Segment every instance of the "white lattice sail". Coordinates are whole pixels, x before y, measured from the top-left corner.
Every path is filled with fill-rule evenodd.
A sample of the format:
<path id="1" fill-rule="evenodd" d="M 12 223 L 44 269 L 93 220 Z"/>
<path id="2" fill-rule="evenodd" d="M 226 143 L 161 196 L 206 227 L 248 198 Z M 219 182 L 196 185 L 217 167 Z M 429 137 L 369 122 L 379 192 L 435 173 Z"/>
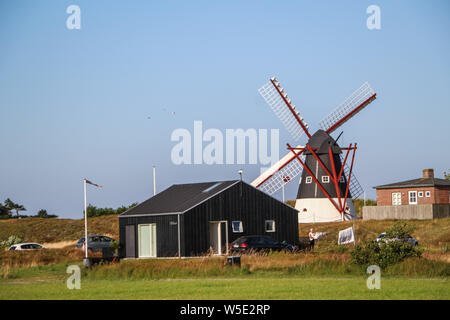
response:
<path id="1" fill-rule="evenodd" d="M 271 167 L 264 172 L 256 179 L 251 183 L 251 185 L 271 195 L 282 188 L 286 184 L 290 182 L 300 174 L 302 173 L 303 169 L 302 165 L 297 159 L 293 152 L 291 151 L 287 154 Z M 305 158 L 303 155 L 299 155 L 303 162 Z M 295 151 L 297 154 L 301 151 L 297 150 Z"/>
<path id="2" fill-rule="evenodd" d="M 370 86 L 369 82 L 366 82 L 326 117 L 322 120 L 319 124 L 322 129 L 328 133 L 331 133 L 356 114 L 360 111 L 372 101 L 376 96 L 375 92 Z"/>
<path id="3" fill-rule="evenodd" d="M 353 199 L 357 199 L 360 195 L 364 193 L 364 190 L 357 179 L 353 171 L 352 172 L 349 189 L 351 195 Z M 343 172 L 345 176 L 347 181 L 348 181 L 349 174 L 350 170 L 349 166 L 346 163 L 344 166 L 344 170 Z M 341 163 L 345 164 L 344 163 L 344 159 L 342 155 L 341 156 Z"/>
<path id="4" fill-rule="evenodd" d="M 292 101 L 289 97 L 276 78 L 272 78 L 269 82 L 264 85 L 258 90 L 260 94 L 283 124 L 296 142 L 298 141 L 304 133 L 303 127 L 298 122 L 301 121 L 305 128 L 309 128 L 307 124 L 300 115 Z"/>

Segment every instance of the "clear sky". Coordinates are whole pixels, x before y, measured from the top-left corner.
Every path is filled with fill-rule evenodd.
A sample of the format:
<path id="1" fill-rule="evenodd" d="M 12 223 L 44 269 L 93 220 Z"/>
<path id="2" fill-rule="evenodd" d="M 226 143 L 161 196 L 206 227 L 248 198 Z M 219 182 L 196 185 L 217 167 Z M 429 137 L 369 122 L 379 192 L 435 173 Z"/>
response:
<path id="1" fill-rule="evenodd" d="M 248 183 L 258 176 L 260 165 L 173 165 L 170 155 L 174 144 L 169 138 L 176 128 L 185 128 L 192 132 L 194 120 L 202 120 L 204 129 L 216 128 L 224 132 L 228 128 L 280 129 L 280 155 L 285 154 L 285 143 L 293 141 L 256 90 L 272 76 L 276 75 L 314 132 L 319 121 L 366 80 L 377 92 L 377 100 L 342 127 L 344 143 L 358 142 L 355 172 L 368 197 L 376 197 L 372 186 L 420 177 L 423 168 L 434 168 L 437 177 L 450 168 L 449 120 L 450 116 L 450 1 L 389 1 L 383 0 L 333 1 L 242 0 L 202 1 L 54 1 L 31 1 L 1 0 L 0 5 L 0 201 L 10 198 L 29 209 L 24 214 L 35 214 L 41 207 L 61 217 L 81 218 L 83 207 L 83 177 L 105 186 L 100 190 L 89 188 L 88 202 L 101 207 L 115 207 L 146 199 L 153 194 L 152 166 L 157 165 L 157 187 L 159 191 L 175 183 L 236 179 L 241 166 Z M 66 27 L 67 7 L 74 4 L 81 8 L 81 30 L 70 30 Z M 381 10 L 381 30 L 369 30 L 366 26 L 368 5 L 378 5 Z M 287 190 L 287 198 L 295 198 L 297 183 L 293 181 Z"/>

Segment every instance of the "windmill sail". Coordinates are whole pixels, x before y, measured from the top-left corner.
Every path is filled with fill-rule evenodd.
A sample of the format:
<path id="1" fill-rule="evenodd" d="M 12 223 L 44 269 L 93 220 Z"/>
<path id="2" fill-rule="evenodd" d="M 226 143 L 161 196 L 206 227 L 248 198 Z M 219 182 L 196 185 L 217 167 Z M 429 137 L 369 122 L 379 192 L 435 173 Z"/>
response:
<path id="1" fill-rule="evenodd" d="M 361 87 L 357 89 L 354 93 L 343 102 L 332 112 L 319 123 L 320 127 L 329 134 L 334 131 L 360 111 L 369 104 L 376 98 L 376 94 L 367 81 Z"/>
<path id="2" fill-rule="evenodd" d="M 352 171 L 350 183 L 349 188 L 350 193 L 353 199 L 357 199 L 360 195 L 364 193 L 364 190 L 357 179 L 353 171 Z M 348 181 L 350 169 L 348 165 L 345 162 L 343 172 L 347 181 Z M 341 162 L 344 163 L 344 159 L 342 155 L 341 156 Z"/>
<path id="3" fill-rule="evenodd" d="M 286 184 L 302 173 L 303 168 L 292 151 L 288 151 L 290 152 L 286 155 L 252 182 L 251 185 L 271 195 L 280 189 Z M 305 156 L 300 155 L 303 162 Z M 302 151 L 296 150 L 296 154 L 298 154 Z"/>
<path id="4" fill-rule="evenodd" d="M 292 101 L 287 94 L 276 78 L 271 78 L 269 82 L 264 85 L 258 90 L 260 94 L 283 124 L 296 142 L 298 141 L 305 132 L 310 137 L 307 124 L 300 115 Z"/>

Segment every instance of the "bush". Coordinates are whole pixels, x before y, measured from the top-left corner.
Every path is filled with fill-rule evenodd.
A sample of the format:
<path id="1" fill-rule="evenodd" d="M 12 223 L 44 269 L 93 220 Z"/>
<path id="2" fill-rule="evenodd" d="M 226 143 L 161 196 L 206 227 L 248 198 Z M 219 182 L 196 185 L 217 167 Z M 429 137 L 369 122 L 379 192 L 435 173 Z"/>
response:
<path id="1" fill-rule="evenodd" d="M 372 240 L 370 241 L 366 241 L 354 248 L 351 252 L 352 262 L 359 265 L 366 267 L 370 265 L 377 265 L 381 268 L 384 269 L 390 265 L 400 262 L 409 257 L 420 257 L 423 251 L 417 247 L 413 247 L 410 243 L 401 241 L 393 241 L 379 242 Z M 405 223 L 396 223 L 392 228 L 386 231 L 386 239 L 406 239 L 409 234 L 413 229 Z"/>
<path id="2" fill-rule="evenodd" d="M 107 215 L 115 215 L 120 214 L 126 211 L 131 208 L 135 207 L 139 203 L 133 203 L 129 206 L 122 206 L 116 209 L 110 208 L 98 208 L 90 204 L 88 205 L 87 210 L 87 216 L 90 217 L 95 217 Z"/>
<path id="3" fill-rule="evenodd" d="M 11 235 L 8 239 L 0 242 L 0 248 L 7 248 L 15 244 L 21 243 L 22 241 L 23 240 L 19 237 L 14 235 Z"/>

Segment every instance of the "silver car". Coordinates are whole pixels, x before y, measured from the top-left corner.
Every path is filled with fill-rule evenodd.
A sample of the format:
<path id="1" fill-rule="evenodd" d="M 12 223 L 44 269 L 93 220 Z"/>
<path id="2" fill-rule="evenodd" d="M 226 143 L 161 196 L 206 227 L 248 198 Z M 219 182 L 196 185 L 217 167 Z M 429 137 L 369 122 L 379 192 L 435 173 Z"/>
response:
<path id="1" fill-rule="evenodd" d="M 40 244 L 36 243 L 19 243 L 21 244 L 17 244 L 10 246 L 8 250 L 11 251 L 33 250 L 47 249 L 46 247 Z"/>
<path id="2" fill-rule="evenodd" d="M 414 238 L 409 235 L 404 239 L 394 238 L 390 239 L 386 238 L 386 233 L 384 232 L 378 236 L 376 240 L 378 243 L 381 242 L 386 242 L 384 243 L 393 242 L 404 242 L 408 243 L 412 246 L 414 247 L 418 245 L 418 243 L 417 239 Z"/>
<path id="3" fill-rule="evenodd" d="M 88 238 L 88 250 L 92 251 L 93 252 L 101 252 L 103 248 L 110 247 L 111 247 L 111 243 L 116 240 L 112 238 L 106 236 L 100 235 L 89 235 Z M 76 248 L 83 249 L 84 251 L 85 245 L 85 237 L 81 237 L 76 245 Z"/>

